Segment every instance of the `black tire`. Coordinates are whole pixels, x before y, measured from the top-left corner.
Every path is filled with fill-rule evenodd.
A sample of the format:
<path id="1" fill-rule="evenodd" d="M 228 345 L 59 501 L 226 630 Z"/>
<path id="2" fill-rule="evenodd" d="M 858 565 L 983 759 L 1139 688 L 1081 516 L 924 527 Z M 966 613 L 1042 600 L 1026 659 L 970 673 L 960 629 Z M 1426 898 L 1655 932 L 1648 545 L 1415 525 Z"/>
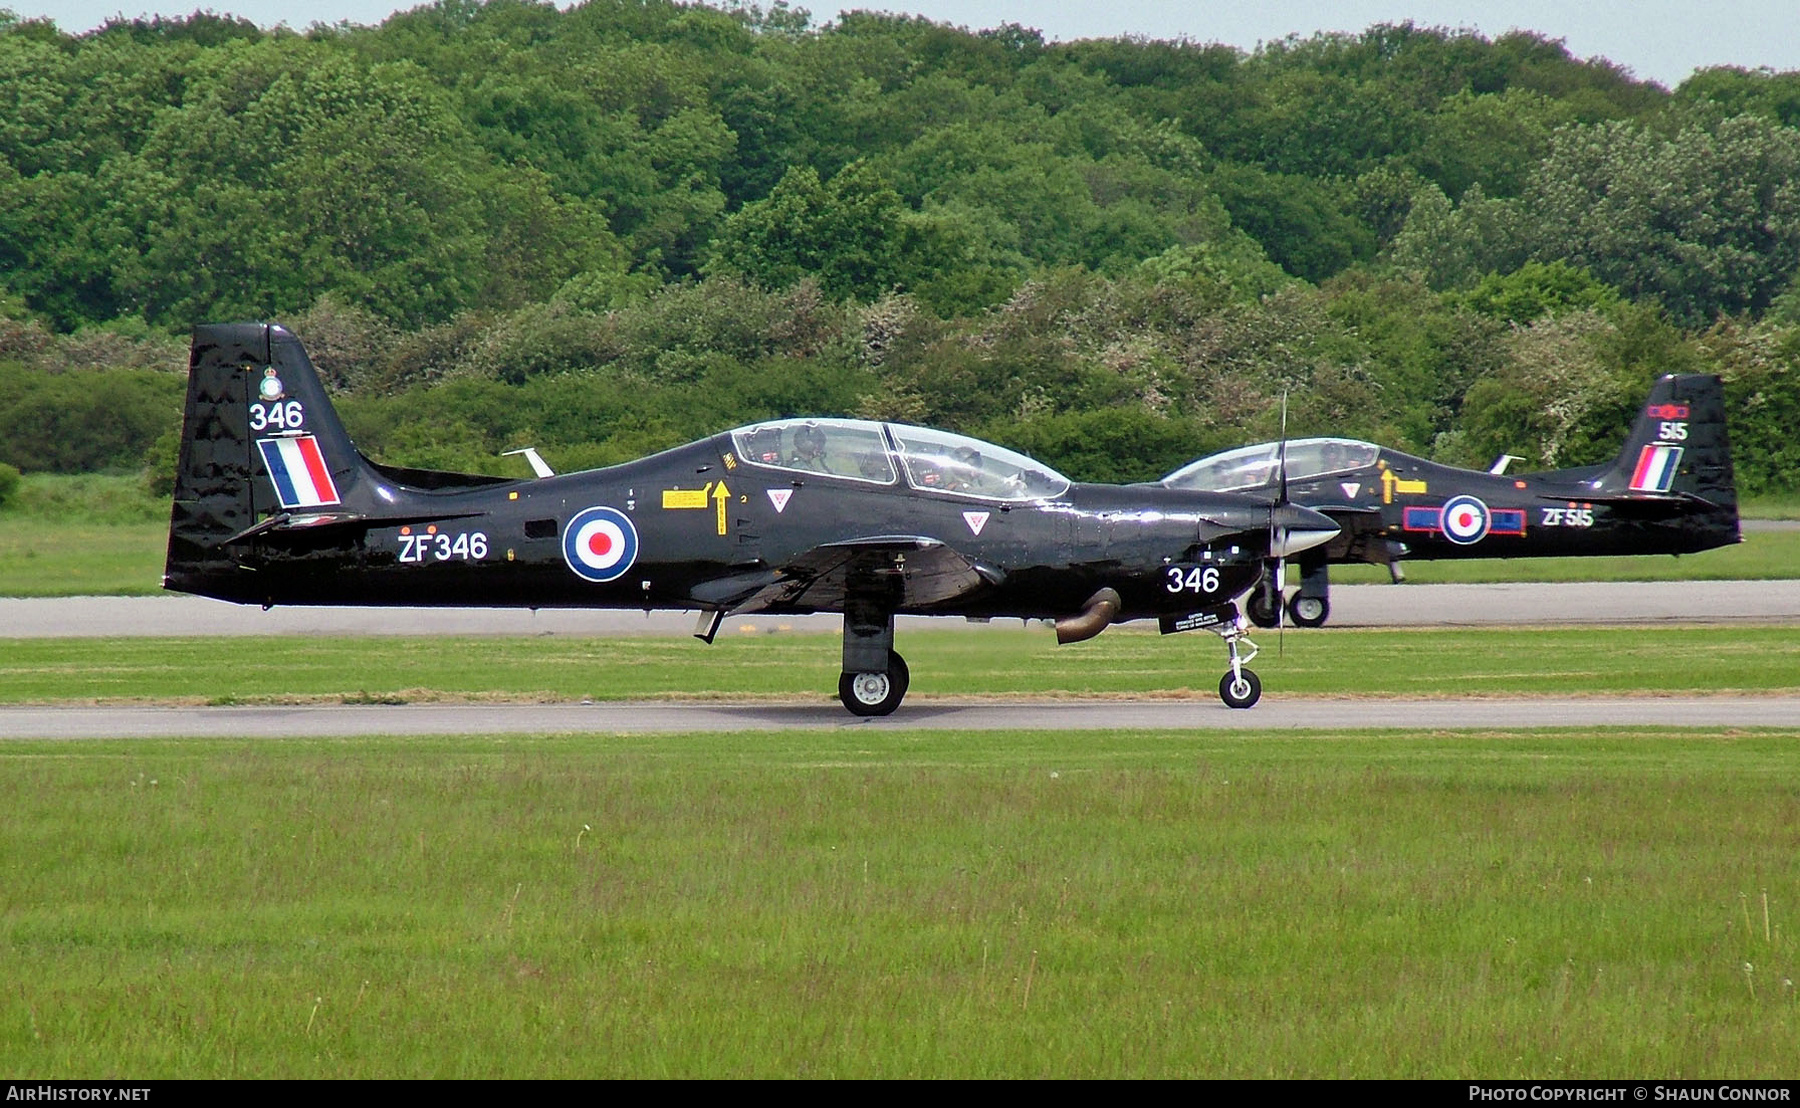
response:
<path id="1" fill-rule="evenodd" d="M 1241 682 L 1234 682 L 1233 674 L 1229 671 L 1222 676 L 1219 686 L 1220 697 L 1227 707 L 1235 709 L 1246 709 L 1255 705 L 1261 697 L 1260 679 L 1251 669 L 1240 667 Z"/>
<path id="2" fill-rule="evenodd" d="M 1291 622 L 1297 626 L 1307 628 L 1315 628 L 1323 626 L 1329 617 L 1329 603 L 1327 598 L 1298 594 L 1289 602 L 1288 613 Z"/>
<path id="3" fill-rule="evenodd" d="M 909 671 L 903 658 L 891 650 L 888 657 L 888 671 L 880 673 L 844 673 L 840 675 L 839 690 L 840 701 L 854 715 L 865 717 L 884 716 L 890 714 L 898 707 L 905 695 L 910 681 Z"/>
<path id="4" fill-rule="evenodd" d="M 896 705 L 899 698 L 903 698 L 908 690 L 910 682 L 910 675 L 909 668 L 903 657 L 891 649 L 888 656 L 889 676 L 897 685 L 899 690 L 897 694 Z"/>
<path id="5" fill-rule="evenodd" d="M 1254 625 L 1264 628 L 1275 628 L 1278 622 L 1277 609 L 1271 605 L 1266 593 L 1259 587 L 1251 592 L 1244 602 L 1244 614 Z"/>

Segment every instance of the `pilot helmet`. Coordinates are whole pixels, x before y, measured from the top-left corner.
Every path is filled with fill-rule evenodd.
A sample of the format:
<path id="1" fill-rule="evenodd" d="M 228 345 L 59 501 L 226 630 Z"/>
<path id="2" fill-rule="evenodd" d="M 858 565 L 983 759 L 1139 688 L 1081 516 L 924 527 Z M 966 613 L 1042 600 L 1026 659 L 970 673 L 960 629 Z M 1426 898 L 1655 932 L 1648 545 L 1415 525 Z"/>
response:
<path id="1" fill-rule="evenodd" d="M 767 463 L 779 463 L 780 428 L 760 428 L 749 435 L 749 443 L 752 460 Z"/>
<path id="2" fill-rule="evenodd" d="M 808 424 L 798 429 L 794 435 L 795 451 L 803 457 L 816 457 L 822 454 L 825 448 L 825 437 L 823 431 L 815 425 Z"/>

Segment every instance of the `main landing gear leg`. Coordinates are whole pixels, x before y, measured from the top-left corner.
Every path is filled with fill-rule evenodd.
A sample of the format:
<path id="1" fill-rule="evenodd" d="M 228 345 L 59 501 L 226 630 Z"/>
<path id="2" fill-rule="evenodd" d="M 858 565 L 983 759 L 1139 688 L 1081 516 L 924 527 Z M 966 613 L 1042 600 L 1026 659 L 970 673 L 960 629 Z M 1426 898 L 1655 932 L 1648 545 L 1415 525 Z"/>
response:
<path id="1" fill-rule="evenodd" d="M 1276 571 L 1274 561 L 1266 563 L 1263 578 L 1251 591 L 1244 601 L 1244 613 L 1252 623 L 1261 628 L 1275 628 L 1279 621 L 1280 606 L 1286 601 L 1276 586 Z"/>
<path id="2" fill-rule="evenodd" d="M 1216 631 L 1226 643 L 1230 657 L 1230 669 L 1221 679 L 1219 685 L 1220 697 L 1226 706 L 1235 709 L 1247 709 L 1256 704 L 1261 696 L 1260 678 L 1246 665 L 1259 653 L 1256 645 L 1248 639 L 1249 622 L 1241 615 Z M 1247 654 L 1240 651 L 1240 643 L 1249 648 Z"/>
<path id="3" fill-rule="evenodd" d="M 843 638 L 843 660 L 839 686 L 839 699 L 853 715 L 866 717 L 890 714 L 900 705 L 909 684 L 909 671 L 903 658 L 893 650 L 894 620 L 892 611 L 870 602 L 851 598 L 846 601 Z"/>

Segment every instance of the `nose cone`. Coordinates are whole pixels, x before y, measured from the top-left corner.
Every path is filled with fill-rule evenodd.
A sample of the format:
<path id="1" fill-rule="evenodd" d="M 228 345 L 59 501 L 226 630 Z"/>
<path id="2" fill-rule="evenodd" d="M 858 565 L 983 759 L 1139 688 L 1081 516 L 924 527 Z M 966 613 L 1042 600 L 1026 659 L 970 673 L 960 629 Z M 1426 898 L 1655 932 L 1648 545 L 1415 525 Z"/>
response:
<path id="1" fill-rule="evenodd" d="M 1274 535 L 1270 552 L 1271 556 L 1285 558 L 1328 542 L 1339 534 L 1340 528 L 1325 514 L 1294 504 L 1284 504 L 1275 507 L 1272 520 Z"/>

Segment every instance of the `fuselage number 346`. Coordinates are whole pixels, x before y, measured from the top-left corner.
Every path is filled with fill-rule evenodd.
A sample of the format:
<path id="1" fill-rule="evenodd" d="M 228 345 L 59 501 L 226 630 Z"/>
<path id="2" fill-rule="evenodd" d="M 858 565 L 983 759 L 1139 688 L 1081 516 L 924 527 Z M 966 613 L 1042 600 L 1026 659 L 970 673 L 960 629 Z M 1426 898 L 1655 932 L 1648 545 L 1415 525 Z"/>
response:
<path id="1" fill-rule="evenodd" d="M 1218 568 L 1213 566 L 1202 567 L 1173 565 L 1165 570 L 1165 589 L 1172 594 L 1187 592 L 1208 594 L 1217 592 L 1220 586 L 1220 574 Z"/>

